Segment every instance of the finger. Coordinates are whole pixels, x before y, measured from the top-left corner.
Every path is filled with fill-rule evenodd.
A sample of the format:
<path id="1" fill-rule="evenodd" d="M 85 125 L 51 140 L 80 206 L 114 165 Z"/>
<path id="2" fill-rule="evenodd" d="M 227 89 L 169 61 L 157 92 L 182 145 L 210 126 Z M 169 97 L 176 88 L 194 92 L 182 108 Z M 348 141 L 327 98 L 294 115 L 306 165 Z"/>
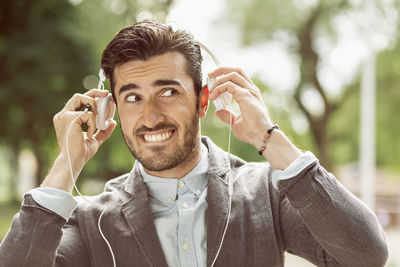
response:
<path id="1" fill-rule="evenodd" d="M 90 112 L 86 112 L 87 116 L 88 116 L 88 120 L 86 121 L 87 127 L 88 125 L 87 133 L 87 137 L 90 139 L 92 139 L 95 132 L 97 128 L 95 116 L 93 113 L 94 112 L 88 111 Z"/>
<path id="2" fill-rule="evenodd" d="M 96 125 L 95 116 L 92 112 L 88 111 L 89 112 L 81 112 L 83 111 L 78 112 L 74 111 L 76 112 L 67 112 L 64 114 L 65 118 L 66 121 L 70 121 L 76 124 L 77 124 L 80 128 L 83 123 L 87 123 L 88 129 L 87 134 L 88 138 L 92 138 L 94 133 L 96 129 Z"/>
<path id="3" fill-rule="evenodd" d="M 228 81 L 214 88 L 212 92 L 209 97 L 210 100 L 214 100 L 219 97 L 219 96 L 225 92 L 227 92 L 231 93 L 236 102 L 240 103 L 242 96 L 249 95 L 250 93 L 249 91 L 245 89 L 230 81 Z"/>
<path id="4" fill-rule="evenodd" d="M 211 78 L 215 78 L 222 75 L 226 75 L 232 72 L 235 72 L 242 76 L 245 80 L 251 84 L 253 84 L 251 80 L 245 73 L 242 69 L 238 68 L 226 67 L 219 67 L 212 72 L 208 73 L 208 76 Z"/>
<path id="5" fill-rule="evenodd" d="M 90 90 L 83 95 L 86 95 L 92 97 L 92 98 L 97 97 L 105 97 L 110 93 L 106 90 L 92 89 Z"/>
<path id="6" fill-rule="evenodd" d="M 94 135 L 94 139 L 98 140 L 99 146 L 106 140 L 110 137 L 117 124 L 115 120 L 111 120 L 110 123 L 109 127 L 105 130 L 104 131 L 100 130 Z"/>
<path id="7" fill-rule="evenodd" d="M 230 81 L 244 88 L 250 88 L 251 86 L 245 78 L 237 73 L 238 72 L 232 72 L 226 75 L 220 76 L 218 77 L 214 83 L 212 88 L 208 88 L 211 90 L 223 83 Z"/>
<path id="8" fill-rule="evenodd" d="M 64 110 L 69 111 L 76 111 L 82 109 L 84 105 L 89 104 L 91 107 L 91 111 L 95 114 L 97 113 L 97 109 L 96 102 L 93 97 L 77 93 L 73 95 L 73 96 L 67 103 L 64 108 Z"/>
<path id="9" fill-rule="evenodd" d="M 216 115 L 219 119 L 228 124 L 230 124 L 230 117 L 232 120 L 232 125 L 233 125 L 236 118 L 236 117 L 231 111 L 227 110 L 220 110 L 215 112 Z"/>

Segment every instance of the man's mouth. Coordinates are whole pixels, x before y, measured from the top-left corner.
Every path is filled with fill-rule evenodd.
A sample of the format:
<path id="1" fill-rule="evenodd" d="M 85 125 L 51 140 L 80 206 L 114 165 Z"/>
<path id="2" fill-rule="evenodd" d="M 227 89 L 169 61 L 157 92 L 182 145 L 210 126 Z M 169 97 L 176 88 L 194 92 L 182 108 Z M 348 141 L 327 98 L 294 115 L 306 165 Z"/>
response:
<path id="1" fill-rule="evenodd" d="M 147 142 L 150 143 L 160 142 L 165 141 L 171 138 L 175 131 L 172 129 L 170 130 L 165 130 L 153 132 L 150 132 L 142 134 L 143 139 Z"/>

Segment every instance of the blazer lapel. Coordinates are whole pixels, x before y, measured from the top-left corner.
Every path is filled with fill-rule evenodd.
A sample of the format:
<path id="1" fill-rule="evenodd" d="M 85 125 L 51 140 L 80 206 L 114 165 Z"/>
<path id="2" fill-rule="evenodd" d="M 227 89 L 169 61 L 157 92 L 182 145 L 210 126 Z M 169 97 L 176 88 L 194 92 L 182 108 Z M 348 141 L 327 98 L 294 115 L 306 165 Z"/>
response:
<path id="1" fill-rule="evenodd" d="M 122 212 L 136 241 L 139 245 L 150 266 L 168 266 L 162 250 L 154 224 L 150 208 L 147 189 L 143 181 L 143 180 L 136 163 L 124 189 L 128 192 L 132 194 L 132 196 L 127 202 L 122 205 Z"/>
<path id="2" fill-rule="evenodd" d="M 220 177 L 209 177 L 207 203 L 208 201 L 207 218 L 207 266 L 211 266 L 212 263 L 216 255 L 221 242 L 224 229 L 226 225 L 226 222 L 229 209 L 229 200 L 228 187 Z"/>
<path id="3" fill-rule="evenodd" d="M 221 243 L 223 234 L 227 221 L 227 217 L 229 210 L 229 191 L 226 179 L 226 174 L 228 173 L 229 169 L 227 153 L 215 145 L 207 138 L 206 138 L 205 142 L 209 150 L 209 165 L 207 197 L 208 208 L 207 209 L 207 266 L 211 266 L 212 262 L 213 262 Z"/>

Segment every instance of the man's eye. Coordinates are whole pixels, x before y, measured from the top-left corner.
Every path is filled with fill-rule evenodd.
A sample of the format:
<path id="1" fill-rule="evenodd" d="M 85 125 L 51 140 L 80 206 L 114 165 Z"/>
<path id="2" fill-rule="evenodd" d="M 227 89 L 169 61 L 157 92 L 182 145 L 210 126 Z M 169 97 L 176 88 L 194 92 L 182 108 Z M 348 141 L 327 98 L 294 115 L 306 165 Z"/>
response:
<path id="1" fill-rule="evenodd" d="M 126 101 L 129 102 L 135 102 L 141 99 L 136 95 L 130 95 L 126 97 Z"/>
<path id="2" fill-rule="evenodd" d="M 166 97 L 171 96 L 177 93 L 177 90 L 172 88 L 165 90 L 162 94 L 161 96 L 165 96 Z"/>

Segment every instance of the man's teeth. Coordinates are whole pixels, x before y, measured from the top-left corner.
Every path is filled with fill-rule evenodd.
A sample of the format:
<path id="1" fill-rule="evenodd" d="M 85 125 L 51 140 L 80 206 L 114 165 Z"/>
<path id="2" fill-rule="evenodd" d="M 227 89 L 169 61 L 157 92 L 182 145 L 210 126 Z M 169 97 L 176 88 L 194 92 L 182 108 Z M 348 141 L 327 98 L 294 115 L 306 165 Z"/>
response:
<path id="1" fill-rule="evenodd" d="M 165 132 L 167 133 L 157 134 L 145 134 L 143 135 L 145 140 L 148 142 L 157 142 L 166 140 L 170 138 L 172 134 L 172 132 Z"/>

